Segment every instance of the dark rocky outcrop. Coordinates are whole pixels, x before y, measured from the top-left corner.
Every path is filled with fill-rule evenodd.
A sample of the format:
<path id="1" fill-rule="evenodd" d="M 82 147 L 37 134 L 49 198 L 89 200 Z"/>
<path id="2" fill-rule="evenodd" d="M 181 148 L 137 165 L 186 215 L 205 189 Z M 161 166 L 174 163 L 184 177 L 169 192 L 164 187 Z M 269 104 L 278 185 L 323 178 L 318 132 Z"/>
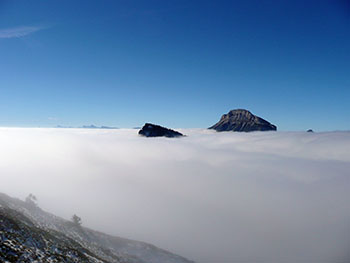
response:
<path id="1" fill-rule="evenodd" d="M 144 136 L 147 137 L 167 137 L 171 138 L 176 137 L 180 137 L 184 135 L 181 133 L 161 126 L 149 123 L 146 123 L 139 132 L 139 134 Z"/>
<path id="2" fill-rule="evenodd" d="M 241 109 L 235 109 L 237 110 L 232 110 L 226 114 L 222 116 L 219 122 L 209 128 L 210 129 L 214 129 L 219 132 L 224 131 L 236 131 L 240 132 L 263 131 L 276 131 L 277 127 L 265 120 L 253 114 L 247 110 Z"/>
<path id="3" fill-rule="evenodd" d="M 311 133 L 315 132 L 311 129 L 307 130 L 307 132 Z"/>

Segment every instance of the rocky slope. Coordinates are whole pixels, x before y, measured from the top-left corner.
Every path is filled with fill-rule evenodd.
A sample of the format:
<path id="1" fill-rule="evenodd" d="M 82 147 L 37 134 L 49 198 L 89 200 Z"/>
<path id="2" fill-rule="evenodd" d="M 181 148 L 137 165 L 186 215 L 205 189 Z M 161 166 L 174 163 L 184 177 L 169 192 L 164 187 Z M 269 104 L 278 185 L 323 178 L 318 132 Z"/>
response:
<path id="1" fill-rule="evenodd" d="M 247 110 L 241 109 L 235 109 L 237 110 L 232 110 L 226 114 L 223 115 L 219 121 L 219 122 L 208 128 L 210 129 L 214 129 L 219 132 L 224 131 L 236 131 L 240 132 L 263 131 L 276 131 L 277 127 L 265 120 L 253 114 Z"/>
<path id="2" fill-rule="evenodd" d="M 22 214 L 12 209 L 5 207 L 0 207 L 0 261 L 3 262 L 85 262 L 89 263 L 96 262 L 108 262 L 99 258 L 91 252 L 80 245 L 80 244 L 58 232 L 52 231 L 46 231 L 39 228 L 28 218 Z"/>
<path id="3" fill-rule="evenodd" d="M 184 258 L 146 243 L 112 236 L 86 228 L 74 223 L 53 215 L 44 211 L 29 200 L 25 202 L 0 193 L 0 262 L 97 262 L 102 263 L 106 262 L 115 263 L 189 263 L 193 262 Z"/>
<path id="4" fill-rule="evenodd" d="M 144 136 L 147 137 L 169 137 L 167 138 L 180 137 L 184 135 L 181 133 L 161 126 L 149 123 L 146 123 L 139 132 L 139 134 Z"/>

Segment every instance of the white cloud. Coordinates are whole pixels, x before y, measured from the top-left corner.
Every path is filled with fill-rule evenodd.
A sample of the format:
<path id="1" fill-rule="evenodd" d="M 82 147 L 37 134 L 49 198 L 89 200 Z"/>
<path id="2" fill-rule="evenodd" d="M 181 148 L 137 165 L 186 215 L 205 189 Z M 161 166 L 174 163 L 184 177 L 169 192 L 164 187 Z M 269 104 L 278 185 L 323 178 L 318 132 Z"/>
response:
<path id="1" fill-rule="evenodd" d="M 40 26 L 21 26 L 17 27 L 4 29 L 0 29 L 0 38 L 20 38 L 38 31 L 44 29 L 44 27 Z"/>
<path id="2" fill-rule="evenodd" d="M 39 199 L 39 205 L 45 209 L 69 219 L 74 214 L 81 216 L 85 225 L 109 233 L 149 242 L 199 262 L 274 262 L 278 263 L 335 262 L 348 262 L 350 239 L 350 212 L 348 203 L 350 199 L 350 132 L 323 133 L 283 132 L 241 133 L 218 133 L 208 130 L 180 130 L 189 137 L 177 139 L 139 137 L 136 130 L 38 129 L 0 128 L 0 192 L 23 198 L 33 192 Z"/>

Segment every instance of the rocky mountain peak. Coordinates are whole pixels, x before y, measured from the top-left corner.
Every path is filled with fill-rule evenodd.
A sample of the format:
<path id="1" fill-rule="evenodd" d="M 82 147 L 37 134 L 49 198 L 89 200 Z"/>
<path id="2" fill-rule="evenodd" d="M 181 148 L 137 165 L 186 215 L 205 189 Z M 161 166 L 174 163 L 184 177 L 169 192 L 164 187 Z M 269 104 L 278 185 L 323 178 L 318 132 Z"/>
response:
<path id="1" fill-rule="evenodd" d="M 139 136 L 140 135 L 147 137 L 169 137 L 167 138 L 181 137 L 184 135 L 180 133 L 180 132 L 157 125 L 149 123 L 146 123 L 139 132 Z"/>
<path id="2" fill-rule="evenodd" d="M 236 119 L 234 120 L 248 121 L 252 120 L 256 117 L 250 111 L 243 109 L 235 109 L 237 110 L 232 110 L 222 116 L 221 119 L 232 119 L 230 120 Z"/>
<path id="3" fill-rule="evenodd" d="M 249 111 L 244 109 L 236 109 L 230 111 L 226 114 L 222 115 L 222 116 L 219 122 L 209 128 L 210 129 L 214 129 L 217 131 L 237 131 L 241 132 L 260 131 L 267 131 L 271 130 L 273 131 L 277 130 L 276 126 L 265 120 L 253 114 Z"/>

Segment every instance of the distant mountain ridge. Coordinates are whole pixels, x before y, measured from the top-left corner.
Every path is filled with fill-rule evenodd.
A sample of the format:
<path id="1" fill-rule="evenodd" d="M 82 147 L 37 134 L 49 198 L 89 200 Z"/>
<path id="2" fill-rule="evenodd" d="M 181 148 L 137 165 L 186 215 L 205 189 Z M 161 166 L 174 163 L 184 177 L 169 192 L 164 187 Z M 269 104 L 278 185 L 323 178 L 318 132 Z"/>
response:
<path id="1" fill-rule="evenodd" d="M 90 125 L 84 125 L 78 128 L 93 129 L 118 129 L 117 127 L 103 126 L 96 126 L 92 124 Z"/>
<path id="2" fill-rule="evenodd" d="M 88 129 L 119 129 L 118 127 L 104 126 L 96 126 L 92 124 L 90 125 L 85 125 L 77 127 L 77 128 Z M 58 125 L 54 128 L 75 128 L 72 126 L 66 126 Z"/>
<path id="3" fill-rule="evenodd" d="M 249 111 L 244 109 L 235 109 L 237 110 L 232 110 L 222 116 L 218 123 L 217 123 L 212 126 L 208 129 L 213 129 L 219 132 L 224 131 L 250 132 L 253 131 L 276 131 L 277 127 L 269 122 L 253 114 Z"/>
<path id="4" fill-rule="evenodd" d="M 63 262 L 126 263 L 194 263 L 182 257 L 171 253 L 167 251 L 146 243 L 108 235 L 79 225 L 48 213 L 36 206 L 34 202 L 22 201 L 0 193 L 0 262 Z"/>

